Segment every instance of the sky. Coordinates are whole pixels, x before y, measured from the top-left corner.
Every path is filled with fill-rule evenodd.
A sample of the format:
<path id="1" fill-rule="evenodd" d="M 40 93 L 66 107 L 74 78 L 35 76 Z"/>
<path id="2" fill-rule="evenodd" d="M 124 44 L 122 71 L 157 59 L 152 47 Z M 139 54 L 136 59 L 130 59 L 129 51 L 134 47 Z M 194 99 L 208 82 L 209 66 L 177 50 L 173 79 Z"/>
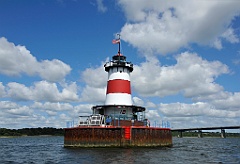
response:
<path id="1" fill-rule="evenodd" d="M 234 0 L 167 0 L 118 0 L 114 1 L 100 0 L 91 0 L 87 1 L 77 0 L 0 0 L 0 128 L 10 128 L 15 129 L 37 127 L 48 127 L 65 128 L 68 121 L 72 121 L 76 124 L 80 115 L 91 115 L 91 106 L 104 104 L 106 94 L 107 74 L 104 70 L 104 64 L 111 59 L 113 55 L 117 54 L 118 46 L 111 43 L 116 37 L 118 32 L 121 36 L 121 52 L 135 65 L 131 77 L 132 97 L 134 104 L 146 107 L 146 116 L 153 126 L 161 126 L 162 122 L 169 122 L 172 129 L 221 126 L 240 126 L 240 120 L 240 0 Z"/>

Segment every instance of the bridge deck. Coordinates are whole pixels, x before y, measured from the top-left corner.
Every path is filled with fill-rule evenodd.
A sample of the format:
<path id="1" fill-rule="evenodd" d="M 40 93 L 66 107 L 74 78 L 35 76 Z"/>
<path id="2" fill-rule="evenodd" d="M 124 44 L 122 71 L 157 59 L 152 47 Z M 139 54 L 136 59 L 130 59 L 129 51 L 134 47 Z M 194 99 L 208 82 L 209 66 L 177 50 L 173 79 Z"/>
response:
<path id="1" fill-rule="evenodd" d="M 240 129 L 240 126 L 224 126 L 226 127 L 223 126 L 221 127 L 211 127 L 197 128 L 189 128 L 175 129 L 171 129 L 171 131 L 187 131 L 202 130 L 210 130 L 225 129 Z"/>

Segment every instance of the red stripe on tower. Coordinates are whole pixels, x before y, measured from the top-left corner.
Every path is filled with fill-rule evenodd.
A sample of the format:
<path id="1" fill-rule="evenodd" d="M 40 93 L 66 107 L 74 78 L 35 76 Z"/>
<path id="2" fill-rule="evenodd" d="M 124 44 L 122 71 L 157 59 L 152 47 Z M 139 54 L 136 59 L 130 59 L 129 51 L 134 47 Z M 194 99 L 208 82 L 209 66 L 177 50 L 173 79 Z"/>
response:
<path id="1" fill-rule="evenodd" d="M 112 93 L 124 93 L 131 94 L 131 92 L 130 81 L 126 80 L 119 79 L 115 79 L 113 80 L 109 80 L 107 86 L 107 94 Z"/>

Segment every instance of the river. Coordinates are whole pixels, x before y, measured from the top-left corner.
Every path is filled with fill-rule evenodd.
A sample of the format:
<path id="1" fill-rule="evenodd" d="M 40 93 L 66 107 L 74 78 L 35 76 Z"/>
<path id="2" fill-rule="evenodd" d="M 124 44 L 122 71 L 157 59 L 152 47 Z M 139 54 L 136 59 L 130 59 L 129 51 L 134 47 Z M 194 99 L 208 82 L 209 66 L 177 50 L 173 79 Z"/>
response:
<path id="1" fill-rule="evenodd" d="M 16 163 L 23 164 L 52 164 L 56 163 L 61 164 L 93 164 L 95 163 L 100 164 L 104 163 L 109 164 L 172 164 L 178 163 L 187 164 L 201 163 L 218 164 L 240 164 L 240 138 L 173 138 L 173 148 L 76 148 L 63 148 L 63 137 L 43 136 L 36 136 L 34 137 L 0 138 L 0 164 Z"/>

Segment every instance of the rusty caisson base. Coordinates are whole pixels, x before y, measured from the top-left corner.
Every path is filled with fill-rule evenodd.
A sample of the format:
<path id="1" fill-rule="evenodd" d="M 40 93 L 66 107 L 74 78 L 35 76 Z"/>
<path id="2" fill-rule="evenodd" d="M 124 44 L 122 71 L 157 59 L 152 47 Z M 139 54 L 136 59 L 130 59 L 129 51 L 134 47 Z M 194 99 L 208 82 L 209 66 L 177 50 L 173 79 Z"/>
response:
<path id="1" fill-rule="evenodd" d="M 172 147 L 172 136 L 170 128 L 159 128 L 142 126 L 109 126 L 105 127 L 95 126 L 78 126 L 80 127 L 67 128 L 65 129 L 64 140 L 64 147 L 158 147 Z"/>

